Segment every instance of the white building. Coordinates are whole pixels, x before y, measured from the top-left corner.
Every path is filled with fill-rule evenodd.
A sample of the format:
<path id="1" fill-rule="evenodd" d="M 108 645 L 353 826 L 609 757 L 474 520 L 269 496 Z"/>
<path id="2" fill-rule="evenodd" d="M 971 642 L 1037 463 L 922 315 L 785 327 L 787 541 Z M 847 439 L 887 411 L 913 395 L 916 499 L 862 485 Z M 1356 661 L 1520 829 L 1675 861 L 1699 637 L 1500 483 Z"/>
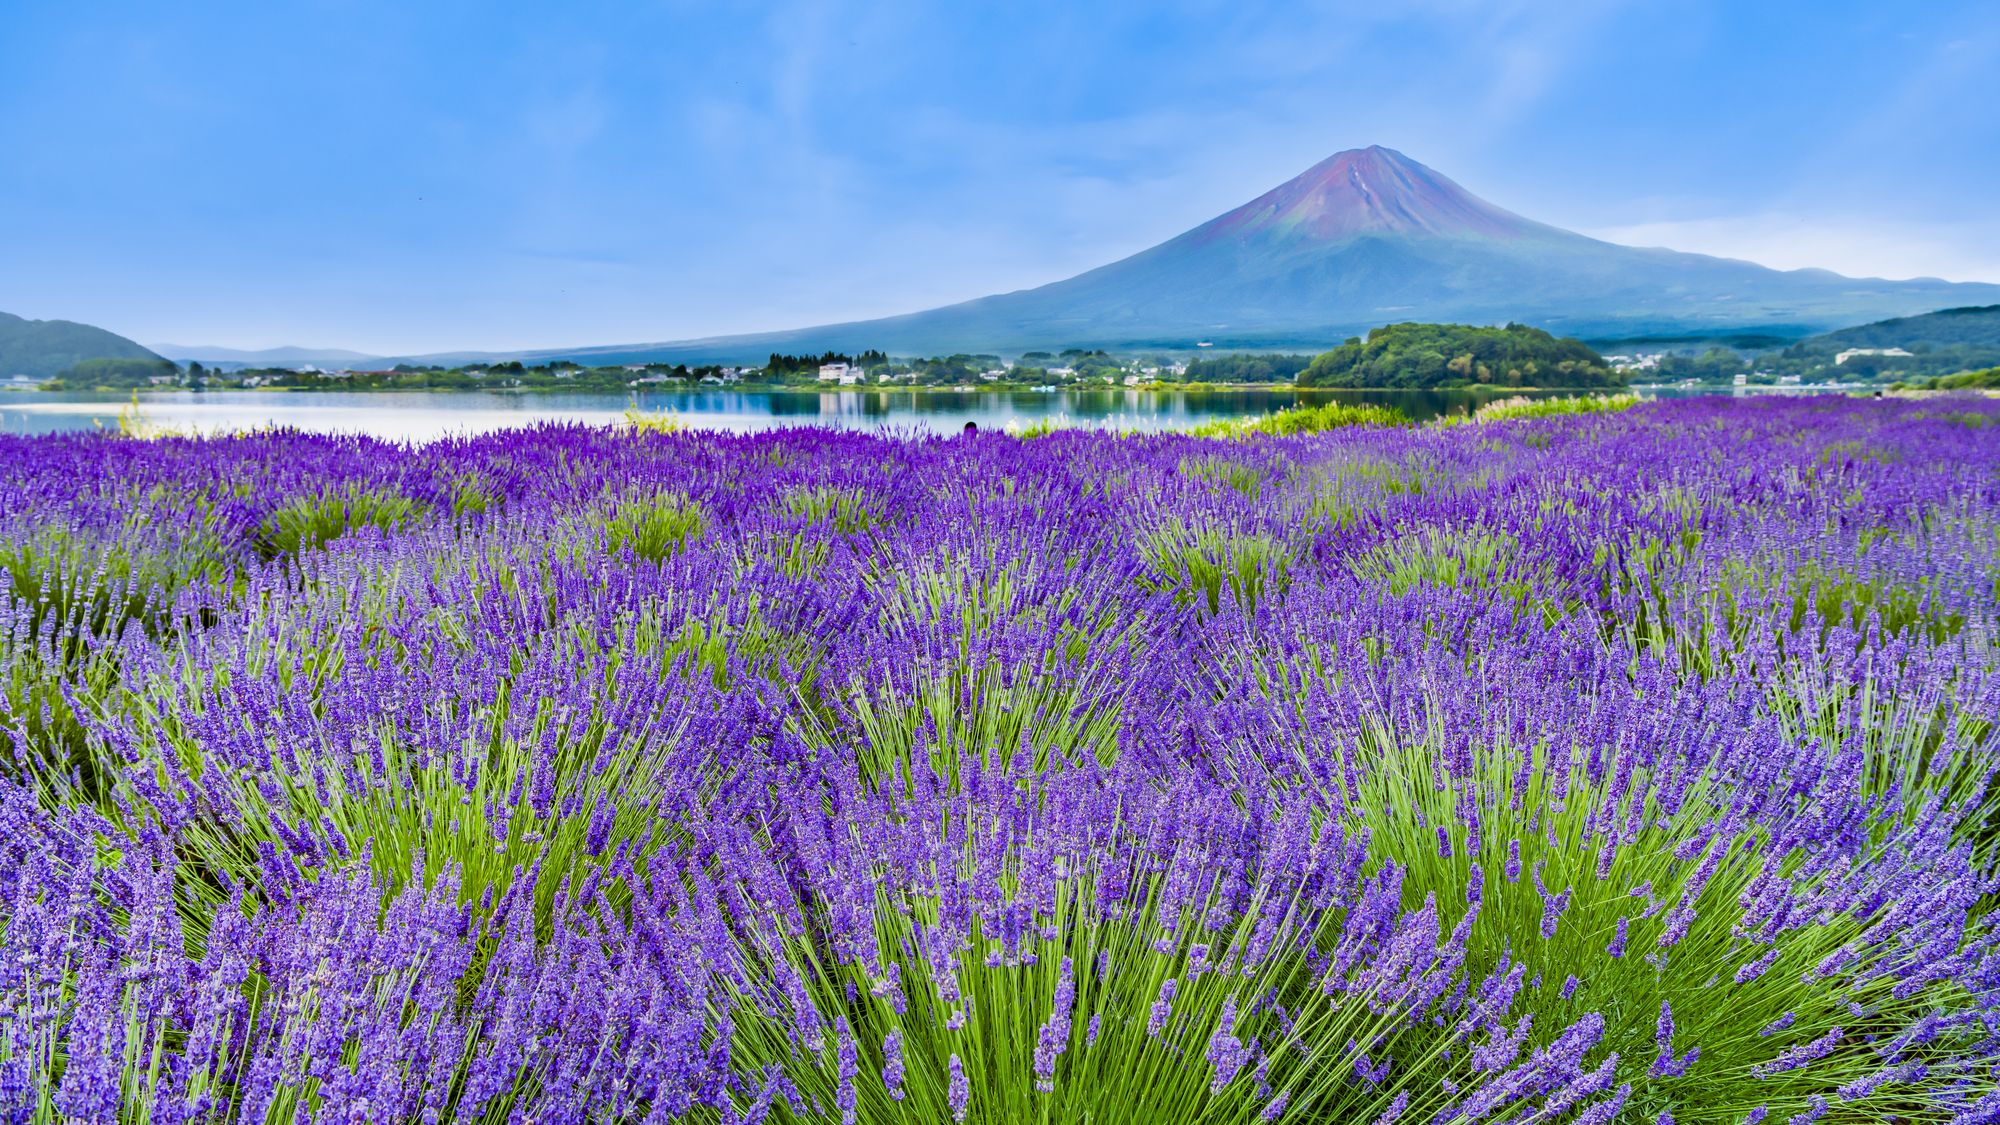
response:
<path id="1" fill-rule="evenodd" d="M 1844 365 L 1849 359 L 1858 356 L 1875 356 L 1908 357 L 1913 353 L 1899 347 L 1890 348 L 1855 348 L 1842 351 L 1838 353 L 1835 360 L 1836 366 Z"/>
<path id="2" fill-rule="evenodd" d="M 1657 369 L 1662 353 L 1632 355 L 1605 355 L 1606 363 L 1615 370 L 1629 371 L 1636 370 L 1652 370 Z"/>
<path id="3" fill-rule="evenodd" d="M 860 368 L 845 362 L 821 365 L 818 370 L 818 381 L 836 382 L 843 386 L 857 385 L 864 378 L 864 374 Z"/>

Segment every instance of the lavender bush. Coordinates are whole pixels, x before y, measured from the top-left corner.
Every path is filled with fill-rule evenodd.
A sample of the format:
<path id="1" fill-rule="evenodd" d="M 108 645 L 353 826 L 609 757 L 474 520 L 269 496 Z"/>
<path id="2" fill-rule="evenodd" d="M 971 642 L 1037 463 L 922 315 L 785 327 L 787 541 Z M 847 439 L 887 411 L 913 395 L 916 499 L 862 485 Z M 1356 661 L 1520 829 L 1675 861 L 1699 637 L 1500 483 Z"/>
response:
<path id="1" fill-rule="evenodd" d="M 0 1105 L 9 1120 L 51 1122 L 1265 1121 L 1414 1123 L 2000 1121 L 2000 943 L 1994 924 L 2000 574 L 2000 403 L 1818 400 L 1677 403 L 1296 435 L 899 439 L 803 429 L 750 436 L 554 427 L 411 447 L 283 432 L 213 439 L 0 438 L 0 967 Z"/>

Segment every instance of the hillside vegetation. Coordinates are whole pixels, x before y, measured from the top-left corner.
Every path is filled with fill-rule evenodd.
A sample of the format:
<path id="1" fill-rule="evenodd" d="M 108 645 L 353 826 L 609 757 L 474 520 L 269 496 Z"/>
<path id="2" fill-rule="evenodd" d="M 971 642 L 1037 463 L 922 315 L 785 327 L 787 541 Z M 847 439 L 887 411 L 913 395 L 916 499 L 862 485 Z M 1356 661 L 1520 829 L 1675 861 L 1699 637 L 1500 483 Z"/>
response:
<path id="1" fill-rule="evenodd" d="M 133 359 L 160 360 L 156 354 L 131 340 L 94 326 L 61 320 L 32 320 L 0 312 L 0 378 L 21 375 L 44 380 L 82 362 L 95 359 Z"/>
<path id="2" fill-rule="evenodd" d="M 1779 370 L 1791 371 L 1830 368 L 1847 377 L 1916 377 L 1946 375 L 2000 365 L 2000 305 L 1948 308 L 1923 315 L 1890 319 L 1839 330 L 1806 339 L 1783 351 L 1772 366 Z M 1839 355 L 1856 349 L 1903 350 L 1911 355 L 1851 354 L 1846 363 L 1837 363 Z"/>
<path id="3" fill-rule="evenodd" d="M 1197 359 L 1188 364 L 1184 381 L 1212 383 L 1257 383 L 1293 381 L 1314 360 L 1312 355 L 1274 354 L 1228 354 Z"/>
<path id="4" fill-rule="evenodd" d="M 1802 341 L 1794 347 L 1800 350 L 1839 350 L 1858 347 L 1886 347 L 1925 344 L 1933 347 L 1968 346 L 2000 349 L 2000 304 L 1944 309 L 1921 315 L 1884 320 L 1828 332 Z"/>
<path id="5" fill-rule="evenodd" d="M 1398 323 L 1372 330 L 1365 341 L 1356 337 L 1317 358 L 1297 377 L 1300 386 L 1395 388 L 1428 388 L 1479 385 L 1580 388 L 1623 385 L 1624 377 L 1610 368 L 1599 354 L 1578 340 L 1556 337 L 1540 329 L 1511 323 L 1503 328 L 1445 324 Z"/>
<path id="6" fill-rule="evenodd" d="M 103 389 L 135 389 L 153 385 L 162 380 L 175 380 L 179 370 L 171 361 L 159 358 L 132 357 L 128 358 L 94 358 L 83 360 L 58 372 L 46 385 L 50 388 L 76 390 Z"/>
<path id="7" fill-rule="evenodd" d="M 1981 370 L 1964 372 L 1932 379 L 1927 385 L 1930 390 L 1977 390 L 2000 389 L 2000 366 Z"/>

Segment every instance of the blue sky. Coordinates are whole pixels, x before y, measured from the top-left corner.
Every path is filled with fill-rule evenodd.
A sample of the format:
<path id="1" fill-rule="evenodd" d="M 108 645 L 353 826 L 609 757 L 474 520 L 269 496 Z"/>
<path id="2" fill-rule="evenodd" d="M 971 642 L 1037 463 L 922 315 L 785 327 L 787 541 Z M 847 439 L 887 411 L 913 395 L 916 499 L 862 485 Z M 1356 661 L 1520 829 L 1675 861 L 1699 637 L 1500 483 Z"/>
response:
<path id="1" fill-rule="evenodd" d="M 0 311 L 94 322 L 149 343 L 342 346 L 384 354 L 665 340 L 890 314 L 1057 279 L 1156 243 L 1256 195 L 1337 150 L 1377 143 L 1403 150 L 1503 207 L 1602 237 L 1864 274 L 2000 281 L 2000 7 L 1989 0 L 1682 2 L 1073 3 L 480 3 L 343 0 L 226 4 L 0 0 Z"/>

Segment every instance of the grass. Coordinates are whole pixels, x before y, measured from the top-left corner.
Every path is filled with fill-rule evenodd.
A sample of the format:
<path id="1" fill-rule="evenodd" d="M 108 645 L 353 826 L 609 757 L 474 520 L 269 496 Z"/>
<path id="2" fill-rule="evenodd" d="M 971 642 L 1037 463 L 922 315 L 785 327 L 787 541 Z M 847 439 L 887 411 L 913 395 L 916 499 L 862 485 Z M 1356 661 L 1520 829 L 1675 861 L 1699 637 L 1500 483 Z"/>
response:
<path id="1" fill-rule="evenodd" d="M 394 487 L 354 485 L 288 501 L 272 511 L 259 526 L 258 545 L 265 557 L 292 556 L 320 547 L 364 528 L 388 533 L 409 526 L 422 517 L 426 506 Z"/>
<path id="2" fill-rule="evenodd" d="M 1362 404 L 1327 403 L 1319 406 L 1298 406 L 1256 418 L 1217 420 L 1194 427 L 1188 432 L 1201 437 L 1245 437 L 1253 435 L 1285 436 L 1314 433 L 1354 426 L 1402 426 L 1411 424 L 1406 414 L 1394 407 Z"/>
<path id="3" fill-rule="evenodd" d="M 1516 396 L 1483 404 L 1471 416 L 1473 421 L 1484 422 L 1622 412 L 1636 406 L 1642 400 L 1631 394 L 1534 398 Z"/>
<path id="4" fill-rule="evenodd" d="M 624 426 L 634 434 L 671 434 L 681 432 L 687 428 L 676 412 L 670 409 L 649 412 L 642 410 L 634 399 L 624 413 Z"/>

